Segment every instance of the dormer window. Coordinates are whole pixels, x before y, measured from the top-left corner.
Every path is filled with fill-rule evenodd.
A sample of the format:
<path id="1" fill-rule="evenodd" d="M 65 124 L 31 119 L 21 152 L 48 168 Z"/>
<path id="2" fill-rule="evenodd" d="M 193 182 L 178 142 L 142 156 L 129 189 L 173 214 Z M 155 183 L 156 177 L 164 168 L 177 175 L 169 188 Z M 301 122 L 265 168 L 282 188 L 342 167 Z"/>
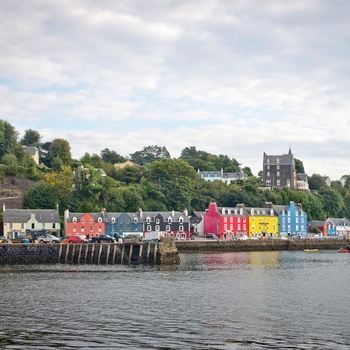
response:
<path id="1" fill-rule="evenodd" d="M 85 223 L 85 219 L 82 219 L 82 223 Z"/>
<path id="2" fill-rule="evenodd" d="M 111 222 L 113 225 L 115 223 L 115 219 L 116 218 L 112 217 Z"/>
<path id="3" fill-rule="evenodd" d="M 75 223 L 77 222 L 77 218 L 75 217 L 73 217 L 72 222 Z"/>
<path id="4" fill-rule="evenodd" d="M 179 223 L 183 223 L 183 218 L 181 216 L 179 219 Z"/>
<path id="5" fill-rule="evenodd" d="M 148 223 L 149 224 L 151 220 L 150 221 L 150 217 L 147 217 L 146 219 L 146 223 Z"/>
<path id="6" fill-rule="evenodd" d="M 170 217 L 168 217 L 168 223 L 171 223 L 172 222 L 172 218 Z"/>
<path id="7" fill-rule="evenodd" d="M 93 223 L 93 221 L 90 217 L 90 223 Z"/>
<path id="8" fill-rule="evenodd" d="M 98 219 L 98 223 L 102 223 L 102 218 L 100 216 Z"/>
<path id="9" fill-rule="evenodd" d="M 138 223 L 138 219 L 135 217 L 133 221 L 135 222 L 133 223 Z"/>

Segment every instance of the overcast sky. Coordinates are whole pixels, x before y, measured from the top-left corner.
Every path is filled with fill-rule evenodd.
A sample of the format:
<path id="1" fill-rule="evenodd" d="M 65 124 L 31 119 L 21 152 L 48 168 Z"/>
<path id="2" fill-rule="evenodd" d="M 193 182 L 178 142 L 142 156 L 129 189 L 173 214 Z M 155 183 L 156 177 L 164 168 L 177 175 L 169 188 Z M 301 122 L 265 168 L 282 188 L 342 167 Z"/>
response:
<path id="1" fill-rule="evenodd" d="M 179 157 L 182 149 L 192 146 L 215 155 L 223 154 L 235 159 L 244 167 L 250 167 L 255 175 L 262 169 L 263 152 L 272 155 L 286 154 L 290 146 L 295 157 L 303 162 L 306 173 L 328 175 L 333 181 L 350 172 L 350 78 L 350 2 L 346 0 L 295 0 L 291 1 L 269 0 L 122 0 L 56 0 L 1 0 L 0 8 L 0 119 L 7 120 L 23 135 L 26 129 L 35 129 L 43 135 L 43 142 L 62 137 L 70 142 L 73 158 L 80 158 L 85 152 L 100 154 L 101 149 L 110 148 L 125 157 L 150 145 L 165 146 L 173 158 Z"/>

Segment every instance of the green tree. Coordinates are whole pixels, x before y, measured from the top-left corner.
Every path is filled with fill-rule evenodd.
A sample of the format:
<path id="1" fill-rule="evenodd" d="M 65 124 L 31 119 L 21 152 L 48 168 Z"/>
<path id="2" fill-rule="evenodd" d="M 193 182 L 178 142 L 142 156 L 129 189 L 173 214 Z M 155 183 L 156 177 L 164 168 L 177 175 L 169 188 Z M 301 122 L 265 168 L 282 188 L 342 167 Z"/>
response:
<path id="1" fill-rule="evenodd" d="M 124 157 L 120 155 L 115 151 L 108 148 L 105 148 L 103 151 L 102 149 L 100 154 L 103 160 L 104 161 L 108 163 L 114 164 L 118 163 L 122 163 L 126 162 L 127 159 Z"/>
<path id="2" fill-rule="evenodd" d="M 0 119 L 0 158 L 2 158 L 5 154 L 10 153 L 16 145 L 17 143 L 18 135 L 19 135 L 15 128 L 9 123 L 6 121 Z"/>
<path id="3" fill-rule="evenodd" d="M 344 201 L 341 195 L 334 190 L 335 189 L 323 187 L 319 192 L 322 197 L 323 207 L 324 211 L 328 217 L 336 218 L 345 216 L 344 215 L 345 209 Z"/>
<path id="4" fill-rule="evenodd" d="M 54 139 L 50 145 L 49 145 L 46 157 L 51 167 L 52 165 L 51 163 L 55 157 L 59 156 L 59 157 L 62 161 L 64 165 L 68 165 L 71 163 L 72 159 L 71 152 L 71 148 L 69 142 L 66 140 L 58 138 L 59 139 Z"/>
<path id="5" fill-rule="evenodd" d="M 301 160 L 294 158 L 296 171 L 297 174 L 300 173 L 304 174 L 305 173 L 304 168 L 303 162 Z"/>
<path id="6" fill-rule="evenodd" d="M 23 209 L 50 209 L 55 208 L 59 200 L 57 192 L 49 183 L 39 182 L 35 187 L 31 188 L 24 194 L 23 201 Z"/>
<path id="7" fill-rule="evenodd" d="M 322 187 L 326 186 L 325 180 L 324 179 L 321 175 L 317 174 L 314 174 L 310 177 L 308 177 L 308 182 L 310 191 L 311 190 L 317 190 L 317 191 L 321 189 Z"/>
<path id="8" fill-rule="evenodd" d="M 130 154 L 131 160 L 133 162 L 139 165 L 143 165 L 149 163 L 151 163 L 157 160 L 166 160 L 171 158 L 169 153 L 165 147 L 161 147 L 156 145 L 154 146 L 148 146 L 143 148 L 143 150 Z"/>
<path id="9" fill-rule="evenodd" d="M 42 137 L 40 133 L 38 131 L 31 129 L 26 129 L 23 137 L 20 141 L 22 145 L 29 146 L 34 146 L 39 147 L 41 142 Z"/>

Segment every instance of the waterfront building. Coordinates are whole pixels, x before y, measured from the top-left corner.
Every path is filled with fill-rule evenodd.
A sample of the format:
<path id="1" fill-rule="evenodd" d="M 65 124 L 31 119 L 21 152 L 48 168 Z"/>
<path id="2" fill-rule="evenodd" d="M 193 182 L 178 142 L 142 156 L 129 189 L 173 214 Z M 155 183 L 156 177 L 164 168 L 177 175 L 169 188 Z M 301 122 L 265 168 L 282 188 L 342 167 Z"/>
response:
<path id="1" fill-rule="evenodd" d="M 317 229 L 317 234 L 321 234 L 323 236 L 327 236 L 328 234 L 328 226 L 326 221 L 323 221 L 315 220 L 313 221 L 308 221 L 308 226 L 307 230 L 309 234 L 314 233 Z"/>
<path id="2" fill-rule="evenodd" d="M 193 211 L 190 217 L 190 233 L 196 236 L 203 236 L 204 234 L 204 220 L 205 212 L 195 211 Z"/>
<path id="3" fill-rule="evenodd" d="M 294 157 L 290 148 L 288 154 L 276 155 L 267 155 L 264 151 L 263 156 L 263 183 L 265 187 L 270 188 L 278 188 L 287 187 L 293 189 L 297 189 L 297 180 Z"/>
<path id="4" fill-rule="evenodd" d="M 198 174 L 200 178 L 209 181 L 213 182 L 214 181 L 221 181 L 227 184 L 231 184 L 240 179 L 244 179 L 248 177 L 247 176 L 246 174 L 244 174 L 242 170 L 238 172 L 224 172 L 222 168 L 220 171 L 200 171 L 198 168 Z"/>
<path id="5" fill-rule="evenodd" d="M 42 234 L 52 234 L 58 237 L 61 235 L 60 216 L 59 218 L 58 206 L 56 209 L 6 209 L 5 205 L 3 205 L 3 228 L 5 237 L 11 239 L 15 239 L 19 236 L 25 235 L 33 237 Z"/>
<path id="6" fill-rule="evenodd" d="M 344 218 L 328 218 L 326 221 L 328 233 L 328 235 L 335 236 L 349 237 L 350 233 L 350 223 L 348 219 Z"/>
<path id="7" fill-rule="evenodd" d="M 68 238 L 71 235 L 83 235 L 89 238 L 105 234 L 105 225 L 103 212 L 97 213 L 70 213 L 67 208 L 64 213 L 64 224 L 65 234 Z"/>
<path id="8" fill-rule="evenodd" d="M 162 236 L 168 236 L 173 237 L 178 240 L 183 240 L 190 239 L 190 219 L 188 215 L 188 211 L 184 210 L 183 212 L 178 211 L 174 211 L 146 212 L 142 211 L 140 208 L 137 214 L 139 221 L 143 223 L 143 233 L 145 237 L 146 232 L 160 232 Z"/>
<path id="9" fill-rule="evenodd" d="M 250 207 L 245 207 L 245 212 L 248 217 L 249 215 L 249 237 L 278 237 L 278 216 L 272 205 L 268 205 L 262 208 Z"/>
<path id="10" fill-rule="evenodd" d="M 211 202 L 204 216 L 204 235 L 211 234 L 215 234 L 221 239 L 232 239 L 236 237 L 249 236 L 249 219 L 245 212 L 243 205 L 239 205 L 235 207 L 228 208 L 222 207 L 218 207 L 215 202 Z"/>
<path id="11" fill-rule="evenodd" d="M 308 232 L 308 219 L 307 214 L 302 208 L 300 204 L 296 205 L 292 200 L 289 205 L 274 205 L 270 203 L 266 203 L 267 206 L 273 207 L 278 216 L 278 231 L 280 237 L 287 236 L 306 236 Z"/>
<path id="12" fill-rule="evenodd" d="M 138 216 L 137 213 L 111 213 L 103 211 L 104 215 L 105 229 L 105 234 L 115 237 L 117 236 L 122 237 L 129 234 L 137 234 L 141 236 L 143 235 L 143 223 Z"/>

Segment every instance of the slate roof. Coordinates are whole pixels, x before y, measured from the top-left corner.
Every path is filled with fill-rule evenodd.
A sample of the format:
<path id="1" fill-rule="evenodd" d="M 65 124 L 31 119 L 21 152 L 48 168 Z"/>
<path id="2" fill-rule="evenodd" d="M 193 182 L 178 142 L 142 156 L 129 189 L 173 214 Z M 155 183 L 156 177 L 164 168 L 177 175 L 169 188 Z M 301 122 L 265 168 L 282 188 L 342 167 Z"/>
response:
<path id="1" fill-rule="evenodd" d="M 329 218 L 325 221 L 328 223 L 330 223 L 336 225 L 350 225 L 350 223 L 348 219 L 344 218 Z"/>
<path id="2" fill-rule="evenodd" d="M 26 151 L 32 156 L 34 156 L 38 151 L 37 147 L 33 146 L 25 146 Z"/>
<path id="3" fill-rule="evenodd" d="M 103 215 L 100 211 L 100 213 L 69 213 L 68 217 L 66 217 L 66 221 L 71 223 L 74 217 L 78 220 L 76 221 L 80 221 L 82 216 L 87 215 L 85 214 L 91 215 L 94 219 L 96 223 L 100 217 L 101 218 L 103 219 Z"/>
<path id="4" fill-rule="evenodd" d="M 36 220 L 40 223 L 60 223 L 59 212 L 55 209 L 6 209 L 3 213 L 3 222 L 10 223 L 26 223 L 31 219 L 31 215 L 34 214 Z"/>

